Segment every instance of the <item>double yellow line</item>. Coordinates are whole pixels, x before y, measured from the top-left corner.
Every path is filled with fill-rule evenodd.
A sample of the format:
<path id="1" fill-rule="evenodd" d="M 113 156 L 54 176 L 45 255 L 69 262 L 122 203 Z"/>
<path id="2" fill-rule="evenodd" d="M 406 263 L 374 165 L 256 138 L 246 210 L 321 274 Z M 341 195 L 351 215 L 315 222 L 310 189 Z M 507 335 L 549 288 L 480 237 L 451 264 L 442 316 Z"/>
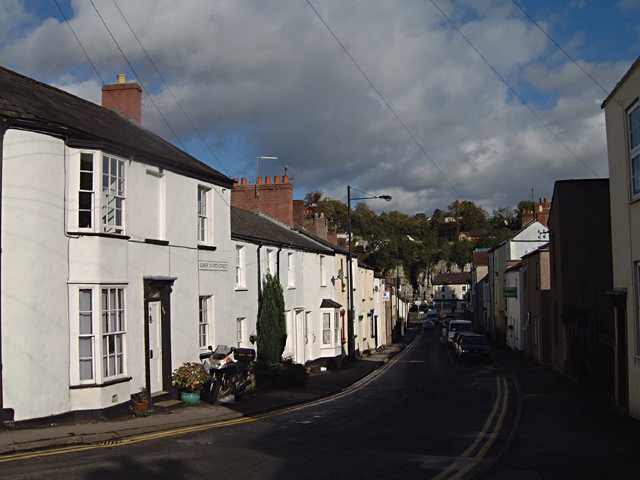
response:
<path id="1" fill-rule="evenodd" d="M 497 390 L 496 399 L 490 414 L 484 426 L 477 436 L 474 442 L 450 465 L 444 470 L 432 479 L 434 480 L 457 480 L 462 478 L 475 467 L 483 459 L 494 443 L 502 428 L 508 408 L 509 394 L 506 375 L 500 375 L 496 380 L 496 388 Z M 493 431 L 487 437 L 487 434 L 493 424 Z M 482 446 L 473 457 L 472 455 L 482 443 Z M 494 426 L 494 421 L 499 409 L 500 412 Z M 463 463 L 468 463 L 465 467 L 460 469 Z"/>

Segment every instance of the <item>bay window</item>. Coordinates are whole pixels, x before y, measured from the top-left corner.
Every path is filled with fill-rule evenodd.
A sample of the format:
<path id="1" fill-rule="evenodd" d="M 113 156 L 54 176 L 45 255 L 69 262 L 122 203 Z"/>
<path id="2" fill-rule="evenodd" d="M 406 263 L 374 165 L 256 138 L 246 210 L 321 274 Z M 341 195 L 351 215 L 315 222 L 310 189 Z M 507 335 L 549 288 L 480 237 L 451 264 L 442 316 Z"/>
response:
<path id="1" fill-rule="evenodd" d="M 107 381 L 123 377 L 126 372 L 125 363 L 125 288 L 120 286 L 107 286 L 87 285 L 80 287 L 72 287 L 71 292 L 71 309 L 76 312 L 72 315 L 71 330 L 73 335 L 77 337 L 77 342 L 72 342 L 71 355 L 71 384 L 101 384 Z"/>

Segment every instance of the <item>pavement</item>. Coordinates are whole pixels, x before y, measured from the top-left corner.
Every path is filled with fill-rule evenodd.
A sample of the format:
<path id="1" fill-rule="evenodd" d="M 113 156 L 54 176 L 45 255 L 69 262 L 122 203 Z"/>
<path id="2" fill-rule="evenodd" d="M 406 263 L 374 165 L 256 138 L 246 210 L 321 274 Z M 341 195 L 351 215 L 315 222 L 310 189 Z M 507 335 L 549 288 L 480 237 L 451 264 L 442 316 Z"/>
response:
<path id="1" fill-rule="evenodd" d="M 128 437 L 180 428 L 221 422 L 245 417 L 249 417 L 283 408 L 310 402 L 338 393 L 383 365 L 392 357 L 405 348 L 415 337 L 414 333 L 408 332 L 399 341 L 355 360 L 343 362 L 341 369 L 331 369 L 310 373 L 306 384 L 302 387 L 255 389 L 245 394 L 241 400 L 225 399 L 212 405 L 202 402 L 195 406 L 175 408 L 164 413 L 152 413 L 146 417 L 133 417 L 122 419 L 47 426 L 43 427 L 0 430 L 0 455 L 47 448 L 115 441 Z"/>

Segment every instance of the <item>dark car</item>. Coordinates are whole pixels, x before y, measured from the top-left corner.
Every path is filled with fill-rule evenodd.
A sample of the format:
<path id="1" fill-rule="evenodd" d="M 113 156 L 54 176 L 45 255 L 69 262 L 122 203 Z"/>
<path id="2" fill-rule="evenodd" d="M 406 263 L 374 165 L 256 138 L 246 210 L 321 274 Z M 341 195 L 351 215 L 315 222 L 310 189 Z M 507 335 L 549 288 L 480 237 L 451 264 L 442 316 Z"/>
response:
<path id="1" fill-rule="evenodd" d="M 424 321 L 423 326 L 423 331 L 436 329 L 435 328 L 435 324 L 432 320 L 428 319 Z"/>
<path id="2" fill-rule="evenodd" d="M 491 361 L 491 349 L 484 335 L 466 333 L 460 337 L 458 342 L 455 344 L 456 354 L 461 362 L 466 359 L 477 359 L 485 361 Z"/>

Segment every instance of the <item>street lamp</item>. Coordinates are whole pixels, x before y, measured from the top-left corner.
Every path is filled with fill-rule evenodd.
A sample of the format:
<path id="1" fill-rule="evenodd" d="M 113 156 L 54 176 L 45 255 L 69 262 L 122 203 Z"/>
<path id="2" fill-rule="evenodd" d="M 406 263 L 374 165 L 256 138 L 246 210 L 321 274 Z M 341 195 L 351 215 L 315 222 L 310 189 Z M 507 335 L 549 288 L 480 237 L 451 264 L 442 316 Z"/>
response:
<path id="1" fill-rule="evenodd" d="M 352 257 L 352 241 L 351 218 L 351 200 L 383 199 L 388 202 L 392 200 L 392 197 L 388 195 L 375 196 L 355 189 L 353 189 L 366 196 L 355 198 L 351 197 L 352 186 L 348 186 L 348 244 L 348 323 L 347 327 L 348 333 L 348 355 L 351 359 L 355 358 L 354 316 L 353 295 L 353 280 Z"/>

